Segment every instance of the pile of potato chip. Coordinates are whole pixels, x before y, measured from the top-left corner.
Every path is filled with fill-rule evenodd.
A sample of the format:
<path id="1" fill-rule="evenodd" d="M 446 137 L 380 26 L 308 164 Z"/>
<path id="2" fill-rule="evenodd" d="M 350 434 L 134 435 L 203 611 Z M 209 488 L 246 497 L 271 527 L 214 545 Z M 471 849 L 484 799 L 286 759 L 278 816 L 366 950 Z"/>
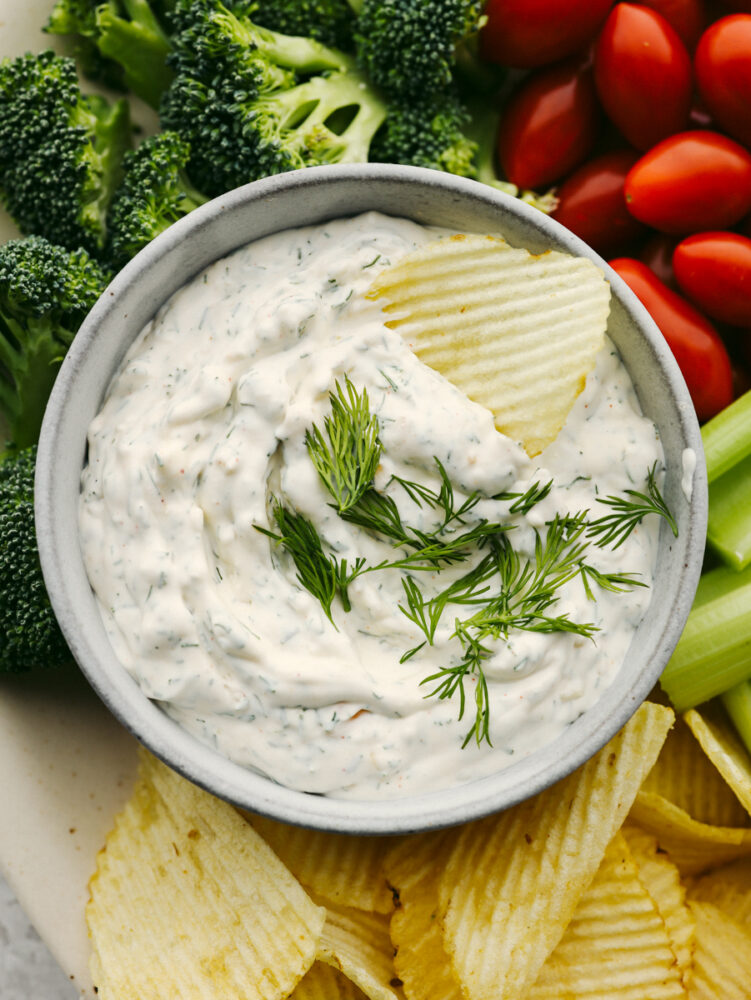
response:
<path id="1" fill-rule="evenodd" d="M 101 852 L 87 913 L 93 952 L 91 969 L 101 1000 L 251 1000 L 356 1000 L 499 1000 L 717 998 L 751 997 L 751 763 L 720 711 L 690 712 L 675 724 L 671 709 L 648 702 L 600 752 L 565 780 L 505 812 L 451 829 L 401 837 L 351 837 L 302 829 L 239 811 L 196 787 L 144 752 L 136 789 Z"/>

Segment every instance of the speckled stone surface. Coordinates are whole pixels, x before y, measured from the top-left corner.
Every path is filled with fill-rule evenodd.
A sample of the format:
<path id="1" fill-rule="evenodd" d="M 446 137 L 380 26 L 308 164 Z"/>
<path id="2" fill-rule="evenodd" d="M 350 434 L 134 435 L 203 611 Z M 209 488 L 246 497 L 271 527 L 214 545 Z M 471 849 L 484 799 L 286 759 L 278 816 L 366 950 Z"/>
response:
<path id="1" fill-rule="evenodd" d="M 6 882 L 0 876 L 0 997 L 4 1000 L 26 1000 L 30 997 L 38 997 L 44 1000 L 75 1000 L 79 995 L 30 924 L 25 914 L 17 902 Z"/>

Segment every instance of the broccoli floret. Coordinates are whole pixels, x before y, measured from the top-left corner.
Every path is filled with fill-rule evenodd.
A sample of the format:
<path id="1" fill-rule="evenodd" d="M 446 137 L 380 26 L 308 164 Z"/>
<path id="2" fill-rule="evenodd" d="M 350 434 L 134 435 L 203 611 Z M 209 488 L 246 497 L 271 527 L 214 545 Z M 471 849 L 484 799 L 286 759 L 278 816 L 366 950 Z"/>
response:
<path id="1" fill-rule="evenodd" d="M 108 222 L 109 244 L 109 255 L 113 268 L 118 269 L 125 265 L 135 254 L 174 222 L 205 202 L 207 198 L 193 188 L 184 173 L 191 152 L 188 144 L 174 132 L 163 132 L 145 140 L 136 150 L 127 154 L 124 163 L 124 178 L 114 197 Z"/>
<path id="2" fill-rule="evenodd" d="M 463 130 L 470 120 L 467 110 L 454 92 L 443 90 L 421 98 L 389 105 L 386 120 L 375 138 L 371 151 L 372 160 L 431 168 L 474 178 L 476 144 L 465 136 Z"/>
<path id="3" fill-rule="evenodd" d="M 443 90 L 453 82 L 456 46 L 479 29 L 483 4 L 477 0 L 363 0 L 355 28 L 355 40 L 359 62 L 372 81 L 390 97 L 404 100 L 412 98 L 418 99 Z"/>
<path id="4" fill-rule="evenodd" d="M 153 107 L 157 109 L 161 95 L 171 81 L 172 74 L 166 62 L 170 47 L 167 35 L 151 4 L 145 0 L 57 0 L 45 30 L 53 34 L 77 35 L 81 38 L 78 53 L 84 72 L 103 82 L 127 87 Z"/>
<path id="5" fill-rule="evenodd" d="M 252 13 L 253 21 L 259 25 L 284 34 L 306 36 L 316 39 L 324 44 L 348 51 L 353 48 L 353 32 L 355 19 L 351 6 L 344 0 L 259 0 Z"/>
<path id="6" fill-rule="evenodd" d="M 130 124 L 127 104 L 123 99 L 110 106 L 102 97 L 81 95 L 74 60 L 46 52 L 38 56 L 28 55 L 0 62 L 0 193 L 4 204 L 22 232 L 41 235 L 72 250 L 81 246 L 95 254 L 104 245 L 107 208 L 119 179 L 122 158 L 130 143 Z"/>
<path id="7" fill-rule="evenodd" d="M 61 360 L 81 323 L 106 286 L 107 276 L 100 266 L 83 250 L 69 251 L 40 237 L 31 237 L 24 240 L 13 240 L 0 247 L 0 409 L 8 425 L 10 437 L 16 446 L 23 447 L 36 442 L 47 400 Z"/>
<path id="8" fill-rule="evenodd" d="M 179 32 L 173 39 L 174 50 L 171 59 L 177 74 L 161 105 L 162 127 L 178 132 L 190 145 L 189 175 L 201 191 L 213 196 L 261 177 L 309 165 L 367 160 L 369 144 L 386 112 L 382 101 L 355 68 L 352 58 L 308 38 L 287 36 L 255 26 L 247 17 L 240 18 L 216 0 L 179 0 L 172 17 Z M 329 70 L 328 76 L 303 76 Z"/>
<path id="9" fill-rule="evenodd" d="M 33 495 L 36 445 L 17 452 L 10 452 L 0 460 L 0 674 L 24 672 L 37 667 L 59 667 L 71 658 L 53 612 L 42 577 L 35 532 Z"/>

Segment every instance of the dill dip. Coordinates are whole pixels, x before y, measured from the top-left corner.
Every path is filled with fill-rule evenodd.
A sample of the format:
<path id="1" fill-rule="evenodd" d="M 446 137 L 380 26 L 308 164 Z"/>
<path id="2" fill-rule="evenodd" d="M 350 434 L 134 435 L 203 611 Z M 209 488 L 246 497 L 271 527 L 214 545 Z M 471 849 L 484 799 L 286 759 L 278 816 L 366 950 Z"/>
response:
<path id="1" fill-rule="evenodd" d="M 363 294 L 378 272 L 441 232 L 373 213 L 264 238 L 215 263 L 175 294 L 138 337 L 111 383 L 105 402 L 89 430 L 89 460 L 81 481 L 80 535 L 88 572 L 114 651 L 144 692 L 185 729 L 229 758 L 290 788 L 340 797 L 375 799 L 429 792 L 489 774 L 551 742 L 596 700 L 613 680 L 651 598 L 648 585 L 606 589 L 575 575 L 559 588 L 546 614 L 591 626 L 590 632 L 510 630 L 507 638 L 483 638 L 482 678 L 486 689 L 485 737 L 474 732 L 477 672 L 464 677 L 465 711 L 461 719 L 459 693 L 441 699 L 435 689 L 463 657 L 455 626 L 481 605 L 448 604 L 431 642 L 409 614 L 405 580 L 410 576 L 427 602 L 473 567 L 489 549 L 480 547 L 461 563 L 410 572 L 400 567 L 362 573 L 348 586 L 349 612 L 337 597 L 327 610 L 305 585 L 288 550 L 267 533 L 280 534 L 274 511 L 280 503 L 313 526 L 323 549 L 340 567 L 393 561 L 408 550 L 340 517 L 312 461 L 305 438 L 313 425 L 323 430 L 337 384 L 365 392 L 382 443 L 373 488 L 390 499 L 409 530 L 430 535 L 444 515 L 401 485 L 399 479 L 438 494 L 444 469 L 457 506 L 472 497 L 471 511 L 445 531 L 446 536 L 492 521 L 507 525 L 505 537 L 519 560 L 534 562 L 536 539 L 544 541 L 550 520 L 589 511 L 592 519 L 608 512 L 596 499 L 646 489 L 649 469 L 662 471 L 663 451 L 653 423 L 642 415 L 629 376 L 609 340 L 558 438 L 535 459 L 495 429 L 491 414 L 417 359 Z M 619 547 L 588 545 L 586 560 L 599 574 L 627 573 L 647 585 L 652 582 L 660 520 L 649 514 Z M 529 511 L 512 511 L 514 496 L 551 482 L 551 488 Z"/>

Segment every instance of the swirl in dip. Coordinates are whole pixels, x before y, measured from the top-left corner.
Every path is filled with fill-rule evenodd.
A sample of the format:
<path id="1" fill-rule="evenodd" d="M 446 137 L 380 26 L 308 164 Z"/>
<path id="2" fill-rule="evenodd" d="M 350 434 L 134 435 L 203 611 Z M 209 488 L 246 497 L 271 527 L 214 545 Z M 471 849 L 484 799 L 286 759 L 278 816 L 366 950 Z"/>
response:
<path id="1" fill-rule="evenodd" d="M 81 480 L 80 533 L 87 568 L 114 651 L 144 692 L 187 730 L 225 755 L 294 789 L 365 800 L 428 792 L 489 774 L 552 741 L 599 697 L 616 675 L 650 600 L 649 587 L 593 588 L 591 598 L 578 575 L 563 585 L 551 613 L 595 626 L 593 635 L 513 629 L 507 638 L 491 639 L 485 663 L 489 739 L 464 741 L 474 716 L 476 674 L 466 677 L 466 713 L 459 719 L 459 698 L 430 696 L 437 684 L 421 682 L 462 658 L 454 632 L 457 618 L 474 610 L 450 605 L 429 643 L 404 660 L 426 637 L 405 613 L 405 569 L 360 574 L 349 587 L 350 611 L 335 600 L 330 621 L 319 601 L 302 586 L 290 555 L 258 527 L 277 532 L 273 504 L 281 502 L 313 523 L 327 551 L 353 566 L 358 556 L 373 565 L 399 555 L 390 542 L 340 518 L 311 461 L 305 434 L 331 412 L 330 393 L 346 379 L 367 394 L 383 448 L 373 485 L 394 500 L 405 523 L 430 534 L 442 518 L 432 507 L 415 503 L 393 476 L 439 490 L 438 458 L 452 482 L 457 502 L 480 493 L 461 531 L 484 519 L 513 526 L 507 536 L 519 557 L 534 560 L 536 539 L 556 514 L 606 513 L 595 497 L 644 489 L 648 470 L 664 459 L 654 424 L 642 415 L 627 373 L 609 339 L 558 438 L 535 459 L 494 428 L 492 414 L 420 361 L 363 295 L 376 274 L 440 232 L 374 213 L 264 238 L 215 263 L 172 297 L 132 345 L 89 432 L 89 459 Z M 601 573 L 629 572 L 651 583 L 660 522 L 648 516 L 619 548 L 589 546 L 586 560 Z M 470 562 L 412 574 L 427 598 L 441 591 L 483 555 L 479 549 Z M 552 480 L 550 493 L 526 513 L 510 513 L 511 501 L 491 498 Z"/>

